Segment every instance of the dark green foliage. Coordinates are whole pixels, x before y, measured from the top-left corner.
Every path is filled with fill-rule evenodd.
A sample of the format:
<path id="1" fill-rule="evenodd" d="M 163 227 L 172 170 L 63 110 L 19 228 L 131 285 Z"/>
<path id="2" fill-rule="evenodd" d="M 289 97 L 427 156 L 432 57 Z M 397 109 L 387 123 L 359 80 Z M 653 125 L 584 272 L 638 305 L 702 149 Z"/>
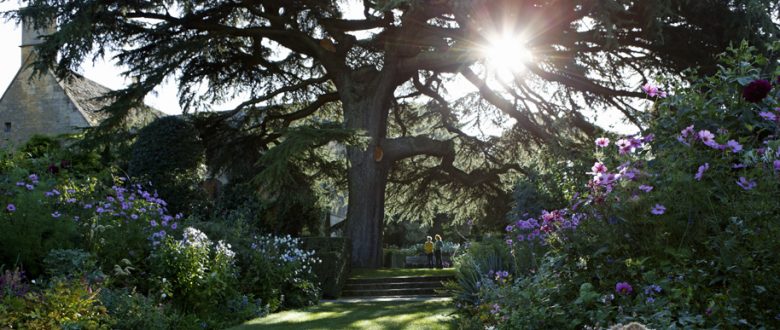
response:
<path id="1" fill-rule="evenodd" d="M 52 249 L 44 259 L 43 264 L 45 268 L 46 275 L 55 278 L 63 278 L 67 279 L 78 278 L 89 275 L 97 275 L 98 270 L 97 263 L 95 256 L 81 249 Z"/>
<path id="2" fill-rule="evenodd" d="M 154 185 L 148 189 L 157 191 L 161 197 L 167 201 L 169 211 L 173 213 L 183 212 L 188 213 L 197 206 L 201 206 L 204 201 L 204 194 L 199 185 L 203 176 L 200 172 L 200 168 L 204 161 L 204 149 L 194 125 L 187 118 L 172 116 L 157 119 L 140 131 L 132 149 L 132 155 L 128 170 L 130 175 L 140 179 L 144 182 L 149 181 Z"/>
<path id="3" fill-rule="evenodd" d="M 315 264 L 314 271 L 321 283 L 322 293 L 325 298 L 335 299 L 341 296 L 341 292 L 345 283 L 350 270 L 349 265 L 351 247 L 349 239 L 345 238 L 319 237 L 311 237 L 303 239 L 304 248 L 308 250 L 314 250 L 316 257 L 321 259 L 321 263 Z"/>
<path id="4" fill-rule="evenodd" d="M 133 291 L 129 291 L 125 289 L 102 289 L 99 298 L 108 311 L 117 321 L 112 329 L 125 330 L 147 329 L 152 330 L 183 329 L 202 329 L 196 317 L 186 317 L 182 315 L 168 305 L 158 305 L 155 300 Z"/>
<path id="5" fill-rule="evenodd" d="M 61 149 L 61 143 L 55 139 L 47 136 L 38 135 L 34 135 L 18 150 L 31 158 L 37 158 L 45 156 L 43 155 L 51 154 L 55 153 Z"/>

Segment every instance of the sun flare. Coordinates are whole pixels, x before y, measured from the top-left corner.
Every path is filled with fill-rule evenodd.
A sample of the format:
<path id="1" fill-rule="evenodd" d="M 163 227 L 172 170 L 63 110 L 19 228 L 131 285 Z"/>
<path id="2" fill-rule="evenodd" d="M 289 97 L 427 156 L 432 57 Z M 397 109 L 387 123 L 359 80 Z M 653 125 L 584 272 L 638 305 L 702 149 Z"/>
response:
<path id="1" fill-rule="evenodd" d="M 492 70 L 497 72 L 516 73 L 520 72 L 525 68 L 526 64 L 533 61 L 533 54 L 528 47 L 526 41 L 521 36 L 510 34 L 502 34 L 488 39 L 488 44 L 484 46 L 481 50 L 486 61 L 487 66 Z"/>

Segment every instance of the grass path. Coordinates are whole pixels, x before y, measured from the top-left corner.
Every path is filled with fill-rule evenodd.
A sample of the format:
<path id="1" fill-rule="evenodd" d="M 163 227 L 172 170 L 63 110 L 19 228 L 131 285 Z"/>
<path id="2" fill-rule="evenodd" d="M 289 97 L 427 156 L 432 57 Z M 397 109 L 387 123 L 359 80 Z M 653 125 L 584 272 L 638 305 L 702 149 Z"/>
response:
<path id="1" fill-rule="evenodd" d="M 454 268 L 435 269 L 425 268 L 383 268 L 381 269 L 353 269 L 351 273 L 351 278 L 361 279 L 370 278 L 396 277 L 397 276 L 452 276 L 456 274 Z"/>
<path id="2" fill-rule="evenodd" d="M 263 318 L 254 319 L 232 329 L 233 330 L 292 329 L 322 330 L 329 329 L 381 329 L 398 330 L 402 329 L 437 330 L 455 329 L 453 318 L 450 314 L 454 311 L 451 306 L 452 302 L 445 300 L 434 300 L 432 301 L 389 301 L 367 302 L 327 302 L 306 309 L 287 311 L 271 314 Z"/>

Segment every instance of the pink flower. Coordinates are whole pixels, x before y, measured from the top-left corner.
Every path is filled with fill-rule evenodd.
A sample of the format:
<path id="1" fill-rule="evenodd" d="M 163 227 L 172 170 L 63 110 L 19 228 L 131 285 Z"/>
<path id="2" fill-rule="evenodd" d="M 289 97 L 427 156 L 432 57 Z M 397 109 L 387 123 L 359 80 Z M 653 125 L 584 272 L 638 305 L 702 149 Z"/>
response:
<path id="1" fill-rule="evenodd" d="M 601 138 L 597 138 L 595 141 L 596 146 L 603 148 L 608 146 L 610 142 L 609 138 L 603 137 L 599 137 Z"/>
<path id="2" fill-rule="evenodd" d="M 591 169 L 592 170 L 592 174 L 602 173 L 606 173 L 608 169 L 607 168 L 604 164 L 600 162 L 595 162 Z"/>
<path id="3" fill-rule="evenodd" d="M 698 170 L 694 178 L 698 181 L 700 181 L 701 180 L 704 173 L 706 171 L 709 169 L 709 164 L 707 163 L 704 164 L 698 167 Z"/>
<path id="4" fill-rule="evenodd" d="M 657 97 L 664 98 L 668 95 L 664 91 L 659 89 L 659 87 L 649 83 L 644 84 L 641 88 L 648 96 L 653 97 Z"/>
<path id="5" fill-rule="evenodd" d="M 646 193 L 648 193 L 653 190 L 653 186 L 643 184 L 638 187 L 638 189 Z"/>
<path id="6" fill-rule="evenodd" d="M 744 177 L 740 177 L 738 181 L 736 183 L 742 188 L 747 191 L 747 190 L 751 190 L 755 188 L 757 184 L 754 180 L 749 180 Z"/>
<path id="7" fill-rule="evenodd" d="M 666 210 L 665 206 L 664 206 L 660 204 L 656 204 L 651 210 L 651 213 L 655 215 L 660 215 L 664 214 Z"/>

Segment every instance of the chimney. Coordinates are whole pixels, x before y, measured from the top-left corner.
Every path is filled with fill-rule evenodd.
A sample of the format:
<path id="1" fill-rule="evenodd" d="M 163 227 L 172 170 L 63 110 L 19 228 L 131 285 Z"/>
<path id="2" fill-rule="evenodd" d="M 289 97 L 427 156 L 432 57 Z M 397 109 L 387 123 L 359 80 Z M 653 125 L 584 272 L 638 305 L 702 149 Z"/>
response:
<path id="1" fill-rule="evenodd" d="M 33 53 L 34 46 L 41 44 L 44 40 L 39 37 L 53 34 L 56 29 L 53 22 L 49 22 L 46 27 L 36 29 L 33 23 L 22 20 L 21 28 L 22 32 L 22 41 L 20 46 L 21 50 L 21 58 L 23 65 Z"/>

